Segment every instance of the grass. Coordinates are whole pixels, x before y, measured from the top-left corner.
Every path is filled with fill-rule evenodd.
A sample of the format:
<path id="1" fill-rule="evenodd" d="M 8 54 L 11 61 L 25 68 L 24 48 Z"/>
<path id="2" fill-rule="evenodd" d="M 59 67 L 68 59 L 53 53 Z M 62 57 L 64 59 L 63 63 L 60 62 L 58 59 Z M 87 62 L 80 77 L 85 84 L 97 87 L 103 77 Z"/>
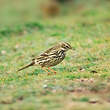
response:
<path id="1" fill-rule="evenodd" d="M 100 3 L 93 0 L 93 2 L 89 1 L 86 4 L 84 0 L 82 3 L 87 7 L 81 6 L 85 8 L 80 8 L 80 2 L 74 2 L 76 3 L 75 7 L 71 9 L 71 7 L 67 9 L 62 6 L 62 13 L 54 18 L 45 18 L 39 13 L 41 13 L 39 9 L 38 13 L 35 9 L 35 2 L 39 2 L 37 1 L 27 2 L 28 6 L 25 6 L 25 0 L 19 2 L 19 4 L 22 4 L 20 8 L 18 7 L 13 10 L 11 6 L 11 2 L 7 0 L 6 3 L 2 1 L 2 4 L 0 12 L 2 16 L 0 19 L 1 26 L 0 31 L 0 106 L 1 110 L 37 110 L 35 109 L 44 110 L 65 110 L 63 109 L 72 110 L 83 110 L 81 109 L 90 110 L 98 110 L 96 109 L 105 110 L 109 110 L 110 108 L 110 70 L 109 62 L 110 48 L 110 18 L 109 13 L 110 7 L 107 1 L 101 0 Z M 57 71 L 57 74 L 48 76 L 40 67 L 31 67 L 27 69 L 20 72 L 16 72 L 17 69 L 30 62 L 34 56 L 38 55 L 46 49 L 61 41 L 65 41 L 70 42 L 75 51 L 69 51 L 64 61 L 60 64 L 52 68 Z M 23 10 L 26 11 L 25 15 L 20 13 L 24 13 Z M 9 19 L 5 18 L 7 14 Z M 9 13 L 6 11 L 9 10 Z"/>

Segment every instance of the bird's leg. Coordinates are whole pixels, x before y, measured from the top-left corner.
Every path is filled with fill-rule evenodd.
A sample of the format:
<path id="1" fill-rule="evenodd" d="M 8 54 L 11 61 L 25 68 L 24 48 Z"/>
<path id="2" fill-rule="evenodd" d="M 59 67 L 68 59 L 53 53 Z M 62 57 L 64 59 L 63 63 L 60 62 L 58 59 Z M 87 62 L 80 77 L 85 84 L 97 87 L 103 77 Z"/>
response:
<path id="1" fill-rule="evenodd" d="M 50 74 L 50 73 L 45 67 L 41 68 L 47 73 L 48 73 L 49 76 Z"/>
<path id="2" fill-rule="evenodd" d="M 47 68 L 56 75 L 56 71 L 52 69 L 49 67 Z"/>

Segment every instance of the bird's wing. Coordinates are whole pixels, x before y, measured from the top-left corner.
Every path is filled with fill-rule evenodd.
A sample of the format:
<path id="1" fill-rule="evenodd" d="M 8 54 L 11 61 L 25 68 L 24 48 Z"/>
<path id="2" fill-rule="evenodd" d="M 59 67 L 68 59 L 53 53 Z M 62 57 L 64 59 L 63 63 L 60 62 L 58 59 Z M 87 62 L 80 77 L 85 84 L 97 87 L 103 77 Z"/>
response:
<path id="1" fill-rule="evenodd" d="M 45 52 L 34 58 L 31 60 L 33 61 L 37 59 L 37 60 L 41 60 L 42 59 L 43 60 L 53 56 L 57 56 L 56 55 L 58 52 L 57 48 L 56 50 L 54 50 L 53 49 L 47 53 Z"/>
<path id="2" fill-rule="evenodd" d="M 49 55 L 54 54 L 59 50 L 59 45 L 58 44 L 53 47 L 45 51 L 43 51 L 45 52 L 41 54 L 41 56 L 45 56 Z"/>
<path id="3" fill-rule="evenodd" d="M 32 61 L 34 61 L 36 59 L 41 59 L 49 56 L 48 55 L 48 54 L 44 52 L 45 53 L 43 53 L 38 56 L 33 58 Z"/>
<path id="4" fill-rule="evenodd" d="M 44 59 L 48 57 L 49 55 L 47 53 L 43 53 L 38 56 L 32 59 L 32 61 L 33 61 L 37 59 Z"/>
<path id="5" fill-rule="evenodd" d="M 54 55 L 56 52 L 57 54 L 57 52 L 59 48 L 58 49 L 59 45 L 57 45 L 45 51 L 38 56 L 32 59 L 33 60 L 37 59 L 41 59 L 44 58 L 44 59 L 51 55 Z"/>

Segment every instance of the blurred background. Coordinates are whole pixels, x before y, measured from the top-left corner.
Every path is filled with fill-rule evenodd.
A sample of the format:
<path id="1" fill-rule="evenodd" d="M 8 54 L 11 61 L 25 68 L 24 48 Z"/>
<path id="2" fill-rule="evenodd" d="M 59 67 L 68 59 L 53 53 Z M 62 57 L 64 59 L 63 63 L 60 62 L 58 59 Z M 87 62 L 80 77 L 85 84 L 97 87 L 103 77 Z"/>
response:
<path id="1" fill-rule="evenodd" d="M 74 110 L 110 110 L 110 0 L 0 0 L 0 110 Z M 43 52 L 57 43 L 62 41 L 69 42 L 73 48 L 75 48 L 74 52 L 69 51 L 64 61 L 60 64 L 54 68 L 58 74 L 49 76 L 40 68 L 35 66 L 27 69 L 18 73 L 17 74 L 16 70 L 29 63 L 31 59 Z"/>
<path id="2" fill-rule="evenodd" d="M 37 21 L 54 22 L 52 23 L 58 22 L 67 23 L 62 19 L 66 19 L 67 16 L 70 19 L 66 22 L 70 22 L 70 24 L 76 22 L 85 22 L 87 21 L 91 23 L 94 22 L 109 22 L 110 20 L 110 0 L 0 0 L 0 26 L 7 25 L 15 25 L 21 23 L 21 24 L 26 22 Z M 97 15 L 98 16 L 94 18 L 95 15 Z M 58 19 L 60 20 L 57 20 Z"/>

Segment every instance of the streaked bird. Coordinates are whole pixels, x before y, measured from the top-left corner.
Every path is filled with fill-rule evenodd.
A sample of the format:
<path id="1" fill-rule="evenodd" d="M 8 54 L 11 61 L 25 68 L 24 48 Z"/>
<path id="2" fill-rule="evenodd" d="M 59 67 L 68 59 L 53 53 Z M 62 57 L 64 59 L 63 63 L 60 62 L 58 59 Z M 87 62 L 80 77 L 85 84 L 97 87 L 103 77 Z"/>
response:
<path id="1" fill-rule="evenodd" d="M 33 59 L 32 58 L 32 62 L 29 64 L 18 70 L 19 71 L 20 71 L 31 66 L 40 65 L 42 69 L 43 69 L 47 72 L 49 73 L 47 74 L 51 74 L 47 71 L 49 70 L 55 74 L 56 74 L 56 71 L 55 71 L 49 67 L 57 66 L 56 65 L 63 61 L 66 55 L 66 52 L 71 49 L 72 49 L 71 45 L 69 43 L 65 42 L 62 42 L 57 44 L 51 48 L 47 49 L 49 50 L 43 51 L 45 52 L 41 54 Z"/>

